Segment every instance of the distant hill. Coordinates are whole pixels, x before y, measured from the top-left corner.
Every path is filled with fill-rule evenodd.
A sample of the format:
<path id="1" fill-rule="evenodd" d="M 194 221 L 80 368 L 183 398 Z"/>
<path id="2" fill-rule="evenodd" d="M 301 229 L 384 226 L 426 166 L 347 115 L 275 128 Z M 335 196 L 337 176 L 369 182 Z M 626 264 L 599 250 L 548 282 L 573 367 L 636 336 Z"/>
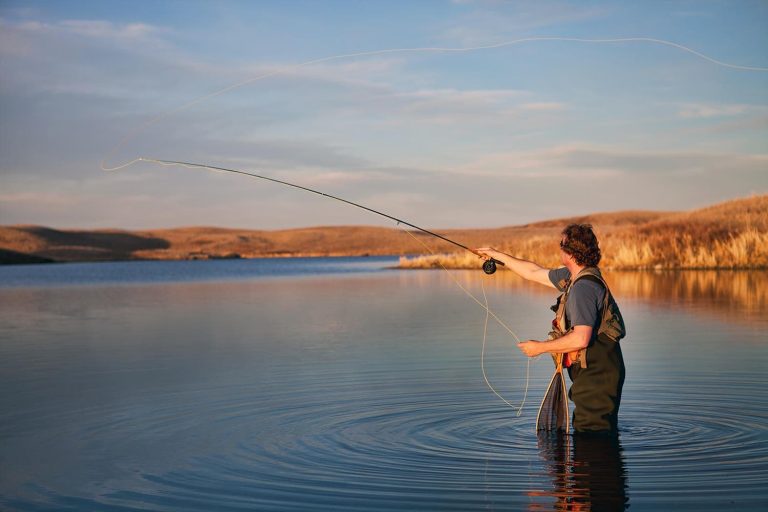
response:
<path id="1" fill-rule="evenodd" d="M 493 246 L 510 253 L 546 264 L 556 257 L 558 234 L 565 225 L 573 222 L 593 224 L 601 241 L 605 265 L 622 268 L 735 267 L 768 266 L 768 194 L 731 201 L 692 211 L 680 212 L 629 211 L 601 213 L 493 229 L 438 229 L 434 231 L 470 247 Z M 456 252 L 456 247 L 426 234 L 394 228 L 362 226 L 326 226 L 273 231 L 199 227 L 138 231 L 115 230 L 57 230 L 44 226 L 0 226 L 0 263 L 130 260 L 159 260 L 310 256 L 413 255 Z M 461 255 L 441 257 L 443 262 L 454 267 L 477 266 L 477 257 L 465 252 Z M 435 260 L 414 258 L 402 261 L 404 266 L 425 267 L 436 266 Z"/>

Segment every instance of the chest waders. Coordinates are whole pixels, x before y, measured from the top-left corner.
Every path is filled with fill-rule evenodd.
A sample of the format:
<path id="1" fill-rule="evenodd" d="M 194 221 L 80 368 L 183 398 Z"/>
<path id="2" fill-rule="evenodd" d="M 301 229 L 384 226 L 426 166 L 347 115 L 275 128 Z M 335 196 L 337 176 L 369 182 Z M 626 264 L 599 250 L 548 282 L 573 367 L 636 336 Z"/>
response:
<path id="1" fill-rule="evenodd" d="M 567 368 L 572 384 L 568 395 L 574 403 L 573 426 L 576 432 L 614 431 L 616 427 L 625 371 L 619 340 L 625 336 L 626 332 L 620 311 L 598 268 L 587 267 L 571 280 L 558 283 L 564 291 L 552 308 L 556 314 L 548 339 L 556 339 L 570 332 L 572 327 L 566 313 L 566 304 L 574 283 L 580 279 L 590 279 L 601 284 L 605 290 L 605 296 L 599 312 L 601 320 L 587 347 L 581 350 L 568 353 L 552 354 L 555 365 L 555 372 L 542 402 L 537 419 L 537 430 L 562 430 L 567 432 L 569 428 L 568 411 L 563 374 L 563 368 Z"/>

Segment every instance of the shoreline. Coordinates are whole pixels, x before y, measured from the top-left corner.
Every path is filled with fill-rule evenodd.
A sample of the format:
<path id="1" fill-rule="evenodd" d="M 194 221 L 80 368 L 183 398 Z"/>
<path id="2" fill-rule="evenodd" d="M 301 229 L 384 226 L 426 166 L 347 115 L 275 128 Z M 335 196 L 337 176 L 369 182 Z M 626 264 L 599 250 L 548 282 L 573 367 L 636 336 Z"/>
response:
<path id="1" fill-rule="evenodd" d="M 400 256 L 398 268 L 475 268 L 480 266 L 480 258 L 468 251 L 457 255 L 453 239 L 467 247 L 494 247 L 507 254 L 552 268 L 560 265 L 557 243 L 562 229 L 571 223 L 588 223 L 592 225 L 600 242 L 603 268 L 624 269 L 759 269 L 768 267 L 768 194 L 733 200 L 688 212 L 625 211 L 594 214 L 498 228 L 432 229 L 428 234 L 391 227 L 367 226 L 320 226 L 270 231 L 211 227 L 194 227 L 133 231 L 115 229 L 67 230 L 38 226 L 0 226 L 0 264 L 34 264 L 64 262 L 247 259 L 262 258 Z"/>
<path id="2" fill-rule="evenodd" d="M 442 267 L 438 262 L 440 255 L 421 255 L 417 254 L 406 256 L 395 254 L 325 254 L 311 253 L 307 254 L 242 256 L 220 256 L 177 258 L 137 258 L 115 259 L 81 260 L 51 260 L 43 258 L 37 258 L 22 262 L 7 262 L 0 259 L 0 267 L 50 265 L 60 265 L 90 263 L 169 262 L 199 261 L 252 260 L 295 259 L 352 258 L 399 258 L 397 264 L 385 267 L 386 269 L 403 270 L 482 270 L 482 264 L 479 258 L 476 264 L 453 264 L 449 261 L 444 261 Z M 606 271 L 649 272 L 693 271 L 763 271 L 768 270 L 768 265 L 738 266 L 666 266 L 662 265 L 648 266 L 608 266 L 600 265 L 601 269 Z M 498 272 L 512 272 L 503 267 L 499 267 Z M 449 260 L 456 256 L 463 258 L 459 255 L 445 255 Z M 557 268 L 556 264 L 547 268 Z M 415 260 L 426 260 L 421 263 Z"/>

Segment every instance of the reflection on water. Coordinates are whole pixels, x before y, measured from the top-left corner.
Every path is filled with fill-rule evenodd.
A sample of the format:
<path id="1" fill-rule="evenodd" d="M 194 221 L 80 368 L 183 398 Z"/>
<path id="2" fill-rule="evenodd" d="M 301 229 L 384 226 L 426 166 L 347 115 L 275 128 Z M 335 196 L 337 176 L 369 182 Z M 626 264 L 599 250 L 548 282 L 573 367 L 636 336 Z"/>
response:
<path id="1" fill-rule="evenodd" d="M 622 445 L 619 437 L 582 435 L 568 436 L 557 434 L 539 434 L 538 441 L 540 454 L 546 465 L 546 470 L 551 480 L 549 486 L 542 486 L 542 490 L 532 490 L 531 494 L 537 496 L 546 496 L 552 498 L 553 506 L 531 503 L 527 510 L 536 511 L 542 510 L 583 511 L 621 511 L 629 508 L 629 499 L 627 493 L 627 471 L 625 466 Z"/>
<path id="2" fill-rule="evenodd" d="M 538 439 L 534 430 L 537 408 L 553 370 L 549 357 L 532 361 L 528 400 L 520 417 L 486 388 L 479 365 L 485 315 L 443 271 L 366 271 L 353 262 L 352 272 L 309 274 L 296 267 L 290 277 L 262 279 L 257 268 L 236 279 L 237 269 L 219 261 L 211 267 L 226 280 L 202 276 L 142 281 L 145 266 L 122 265 L 121 279 L 67 287 L 70 276 L 58 277 L 53 287 L 18 279 L 0 290 L 0 510 L 189 511 L 226 510 L 622 510 L 708 510 L 757 509 L 768 499 L 764 476 L 768 470 L 768 413 L 765 272 L 610 273 L 607 277 L 621 303 L 631 334 L 621 344 L 628 370 L 619 425 L 621 443 L 575 438 Z M 547 334 L 554 291 L 499 272 L 493 276 L 467 271 L 454 276 L 482 300 L 482 282 L 492 308 L 524 338 Z M 524 397 L 527 363 L 503 328 L 489 325 L 485 367 L 493 386 L 515 405 Z M 208 268 L 204 263 L 193 267 L 198 274 Z"/>
<path id="3" fill-rule="evenodd" d="M 749 323 L 763 320 L 768 323 L 765 313 L 768 308 L 768 270 L 743 271 L 685 270 L 681 271 L 605 271 L 604 275 L 613 293 L 620 302 L 629 300 L 647 302 L 656 306 L 679 308 L 705 315 L 716 315 L 725 320 L 736 322 Z M 525 281 L 509 271 L 500 271 L 489 278 L 478 272 L 453 272 L 469 283 L 483 282 L 485 287 L 506 290 L 511 293 L 520 288 L 529 288 L 532 293 L 551 294 L 545 287 Z M 421 280 L 427 287 L 434 277 L 422 272 Z M 443 279 L 450 279 L 443 271 Z"/>
<path id="4" fill-rule="evenodd" d="M 664 272 L 615 272 L 607 274 L 611 286 L 619 296 L 662 304 L 683 307 L 690 311 L 717 315 L 722 318 L 738 322 L 743 321 L 750 322 L 761 319 L 766 320 L 765 312 L 768 308 L 768 271 L 666 271 Z"/>

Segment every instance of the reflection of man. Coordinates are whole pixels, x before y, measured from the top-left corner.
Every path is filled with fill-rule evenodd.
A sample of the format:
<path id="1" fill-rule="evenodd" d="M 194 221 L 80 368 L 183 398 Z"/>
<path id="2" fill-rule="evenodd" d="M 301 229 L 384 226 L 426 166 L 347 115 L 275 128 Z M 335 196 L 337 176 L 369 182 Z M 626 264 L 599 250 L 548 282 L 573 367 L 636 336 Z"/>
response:
<path id="1" fill-rule="evenodd" d="M 627 473 L 620 441 L 618 436 L 574 436 L 572 445 L 568 442 L 568 438 L 560 435 L 539 435 L 539 451 L 545 462 L 547 471 L 552 480 L 553 488 L 541 491 L 530 491 L 535 495 L 555 497 L 555 510 L 592 511 L 622 511 L 629 508 L 629 499 L 627 493 Z M 537 505 L 530 510 L 541 510 Z"/>
<path id="2" fill-rule="evenodd" d="M 499 261 L 524 278 L 557 289 L 563 293 L 558 300 L 554 331 L 548 341 L 528 340 L 517 345 L 530 358 L 544 353 L 566 354 L 565 361 L 572 384 L 568 395 L 574 403 L 573 425 L 576 432 L 608 433 L 616 431 L 618 414 L 625 371 L 619 340 L 625 335 L 623 320 L 618 308 L 597 267 L 601 257 L 597 239 L 589 224 L 571 224 L 563 230 L 560 245 L 561 259 L 564 267 L 550 270 L 532 262 L 516 258 L 491 248 L 483 248 L 476 250 L 481 254 Z"/>

